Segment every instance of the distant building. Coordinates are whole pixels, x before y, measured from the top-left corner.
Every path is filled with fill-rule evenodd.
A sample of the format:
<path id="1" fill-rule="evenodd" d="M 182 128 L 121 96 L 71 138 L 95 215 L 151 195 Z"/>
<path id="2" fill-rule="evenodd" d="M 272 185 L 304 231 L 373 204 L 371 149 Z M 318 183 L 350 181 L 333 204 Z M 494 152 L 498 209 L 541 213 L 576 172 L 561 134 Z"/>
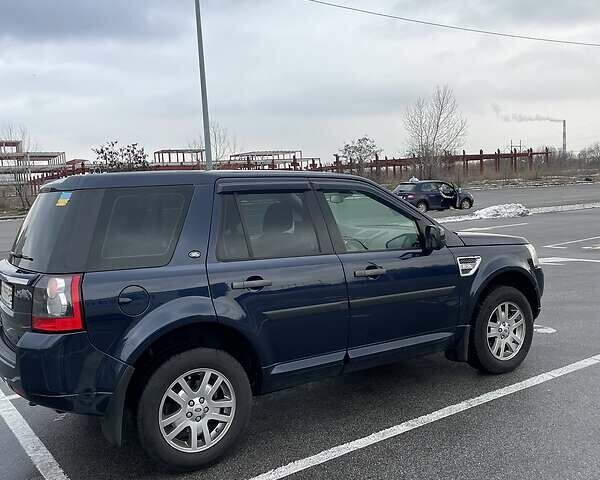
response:
<path id="1" fill-rule="evenodd" d="M 24 151 L 23 144 L 20 140 L 0 140 L 0 209 L 15 208 L 26 208 L 30 206 L 33 196 L 32 181 L 47 172 L 63 169 L 66 164 L 66 157 L 64 152 L 38 152 Z"/>

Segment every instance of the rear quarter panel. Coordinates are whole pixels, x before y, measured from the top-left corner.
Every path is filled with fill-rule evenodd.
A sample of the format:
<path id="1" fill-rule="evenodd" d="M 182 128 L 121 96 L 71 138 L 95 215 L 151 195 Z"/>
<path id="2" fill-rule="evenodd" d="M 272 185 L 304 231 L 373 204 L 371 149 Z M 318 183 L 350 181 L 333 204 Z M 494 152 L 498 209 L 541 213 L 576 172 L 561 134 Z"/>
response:
<path id="1" fill-rule="evenodd" d="M 212 211 L 213 185 L 204 185 L 196 187 L 179 241 L 170 264 L 163 267 L 85 273 L 83 281 L 84 312 L 89 339 L 96 348 L 124 362 L 133 363 L 143 350 L 161 335 L 180 326 L 196 322 L 217 321 L 210 296 L 205 262 Z M 128 316 L 122 312 L 118 302 L 119 293 L 128 286 L 143 287 L 148 293 L 148 306 L 144 312 L 136 316 Z M 202 253 L 198 258 L 192 258 L 187 254 L 194 249 Z"/>

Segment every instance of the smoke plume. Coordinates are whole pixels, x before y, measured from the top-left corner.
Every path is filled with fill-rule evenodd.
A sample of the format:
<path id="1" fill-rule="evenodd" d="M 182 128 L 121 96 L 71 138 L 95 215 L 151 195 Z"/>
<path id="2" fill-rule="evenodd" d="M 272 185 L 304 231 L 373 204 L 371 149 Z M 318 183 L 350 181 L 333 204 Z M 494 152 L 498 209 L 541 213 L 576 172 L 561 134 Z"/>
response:
<path id="1" fill-rule="evenodd" d="M 493 104 L 492 107 L 496 114 L 498 118 L 505 122 L 546 122 L 555 122 L 562 123 L 564 120 L 551 117 L 538 114 L 532 115 L 528 115 L 519 113 L 515 113 L 509 114 L 503 113 L 502 109 L 497 104 Z"/>

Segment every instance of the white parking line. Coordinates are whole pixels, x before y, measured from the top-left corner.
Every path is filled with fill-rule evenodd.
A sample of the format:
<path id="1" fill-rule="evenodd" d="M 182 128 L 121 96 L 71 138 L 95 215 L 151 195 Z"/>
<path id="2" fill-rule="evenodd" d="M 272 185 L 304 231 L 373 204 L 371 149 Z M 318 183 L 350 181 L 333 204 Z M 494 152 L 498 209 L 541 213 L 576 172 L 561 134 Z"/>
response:
<path id="1" fill-rule="evenodd" d="M 557 330 L 551 327 L 535 324 L 534 326 L 534 330 L 536 333 L 547 334 L 552 334 L 557 333 Z"/>
<path id="2" fill-rule="evenodd" d="M 584 259 L 576 258 L 554 257 L 545 257 L 540 259 L 540 263 L 543 265 L 548 265 L 563 266 L 565 263 L 574 262 L 600 263 L 600 260 L 596 259 Z"/>
<path id="3" fill-rule="evenodd" d="M 543 246 L 543 248 L 549 248 L 564 249 L 568 248 L 563 245 L 568 245 L 582 242 L 591 240 L 600 239 L 600 236 L 596 236 L 594 237 L 590 237 L 582 239 L 564 242 L 555 244 L 547 245 Z"/>
<path id="4" fill-rule="evenodd" d="M 367 447 L 456 414 L 506 396 L 535 386 L 565 375 L 600 363 L 600 354 L 545 373 L 535 376 L 523 381 L 484 394 L 444 408 L 361 438 L 323 451 L 315 455 L 298 460 L 260 475 L 251 478 L 250 480 L 277 480 L 330 461 L 342 456 Z"/>
<path id="5" fill-rule="evenodd" d="M 23 399 L 24 398 L 20 396 L 15 394 L 5 396 L 6 400 L 11 401 L 19 399 Z"/>
<path id="6" fill-rule="evenodd" d="M 489 230 L 506 228 L 513 227 L 528 225 L 527 221 L 524 223 L 520 223 L 504 225 L 491 226 L 487 227 L 474 227 L 465 229 L 461 229 L 461 231 L 465 232 L 472 231 L 485 231 Z"/>
<path id="7" fill-rule="evenodd" d="M 5 394 L 0 391 L 0 416 L 15 436 L 37 469 L 46 480 L 68 480 L 68 476 L 63 471 L 52 455 L 41 441 L 36 435 L 23 417 L 7 398 Z"/>

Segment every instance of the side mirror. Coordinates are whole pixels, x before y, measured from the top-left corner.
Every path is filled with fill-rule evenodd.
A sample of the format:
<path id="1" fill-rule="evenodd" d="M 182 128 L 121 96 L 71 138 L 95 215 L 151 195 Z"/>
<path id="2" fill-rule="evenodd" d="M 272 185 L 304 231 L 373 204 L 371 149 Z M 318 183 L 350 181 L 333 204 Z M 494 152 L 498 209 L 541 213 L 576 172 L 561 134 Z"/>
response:
<path id="1" fill-rule="evenodd" d="M 425 229 L 425 250 L 439 250 L 446 246 L 446 236 L 445 231 L 442 227 L 435 225 L 428 225 Z"/>

